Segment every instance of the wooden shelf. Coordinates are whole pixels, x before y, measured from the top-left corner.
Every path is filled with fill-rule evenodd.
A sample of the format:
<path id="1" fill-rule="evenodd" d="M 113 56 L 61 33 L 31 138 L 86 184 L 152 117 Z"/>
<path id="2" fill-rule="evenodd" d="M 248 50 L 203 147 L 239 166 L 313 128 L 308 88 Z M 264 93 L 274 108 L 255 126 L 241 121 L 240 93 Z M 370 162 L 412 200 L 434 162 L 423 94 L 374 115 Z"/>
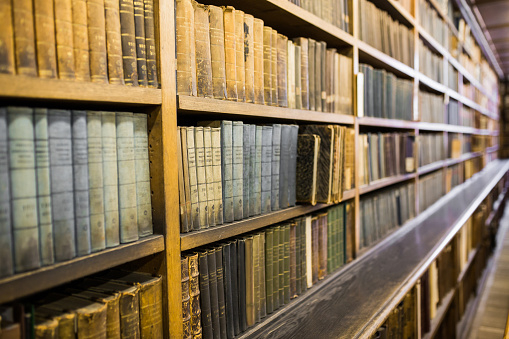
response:
<path id="1" fill-rule="evenodd" d="M 384 53 L 364 42 L 360 40 L 357 40 L 357 44 L 359 51 L 360 59 L 366 58 L 369 59 L 374 59 L 375 63 L 380 63 L 386 66 L 387 70 L 396 74 L 400 76 L 402 75 L 411 78 L 415 78 L 416 74 L 413 68 L 399 61 Z M 362 62 L 362 60 L 359 61 Z"/>
<path id="2" fill-rule="evenodd" d="M 430 164 L 419 167 L 417 171 L 418 175 L 423 175 L 445 167 L 447 163 L 447 160 L 439 160 L 441 161 L 434 162 Z"/>
<path id="3" fill-rule="evenodd" d="M 408 173 L 410 174 L 401 175 L 393 177 L 385 178 L 374 181 L 367 185 L 361 186 L 359 189 L 359 193 L 360 195 L 368 193 L 388 186 L 408 180 L 416 177 L 416 173 Z"/>
<path id="4" fill-rule="evenodd" d="M 430 34 L 425 30 L 424 30 L 422 26 L 418 26 L 418 30 L 420 37 L 424 40 L 439 54 L 443 57 L 447 59 L 449 55 L 448 51 Z"/>
<path id="5" fill-rule="evenodd" d="M 460 158 L 450 158 L 446 160 L 445 160 L 447 168 L 448 167 L 460 163 L 473 158 L 478 157 L 483 155 L 482 152 L 472 152 L 468 153 L 462 154 Z"/>
<path id="6" fill-rule="evenodd" d="M 419 82 L 421 82 L 432 89 L 443 94 L 447 94 L 448 88 L 444 85 L 433 80 L 427 76 L 419 72 L 418 75 Z"/>
<path id="7" fill-rule="evenodd" d="M 94 83 L 90 82 L 69 81 L 56 79 L 45 79 L 34 77 L 0 74 L 0 97 L 12 99 L 26 99 L 62 102 L 77 102 L 102 103 L 125 104 L 133 106 L 140 105 L 161 105 L 162 101 L 162 97 L 160 89 Z"/>
<path id="8" fill-rule="evenodd" d="M 141 239 L 136 242 L 125 244 L 81 257 L 77 257 L 68 261 L 58 263 L 31 271 L 17 274 L 4 278 L 0 279 L 0 304 L 8 302 L 67 283 L 74 280 L 138 259 L 164 251 L 164 240 L 162 235 L 153 235 Z"/>
<path id="9" fill-rule="evenodd" d="M 390 119 L 370 117 L 362 117 L 357 119 L 360 126 L 368 126 L 385 127 L 389 128 L 408 129 L 416 129 L 417 123 L 413 121 Z"/>
<path id="10" fill-rule="evenodd" d="M 425 339 L 429 339 L 434 338 L 448 310 L 454 299 L 455 291 L 457 290 L 453 289 L 447 293 L 441 301 L 440 305 L 437 309 L 435 316 L 431 321 L 430 327 L 430 331 L 425 334 L 422 338 Z"/>
<path id="11" fill-rule="evenodd" d="M 402 24 L 413 27 L 416 25 L 416 20 L 398 1 L 392 0 L 372 0 L 376 7 L 384 11 L 388 12 L 392 19 L 394 19 L 398 21 Z"/>
<path id="12" fill-rule="evenodd" d="M 250 103 L 236 102 L 231 101 L 179 95 L 177 100 L 179 113 L 188 114 L 206 114 L 211 113 L 217 115 L 230 116 L 234 116 L 239 118 L 246 117 L 273 119 L 298 120 L 299 121 L 329 123 L 340 124 L 354 124 L 354 116 L 335 113 L 326 113 L 314 111 L 262 105 L 258 105 Z"/>
<path id="13" fill-rule="evenodd" d="M 458 276 L 457 280 L 457 284 L 459 284 L 463 279 L 466 273 L 470 267 L 474 260 L 476 255 L 479 253 L 479 244 L 476 248 L 472 249 L 468 255 L 468 258 L 464 268 L 463 269 Z"/>

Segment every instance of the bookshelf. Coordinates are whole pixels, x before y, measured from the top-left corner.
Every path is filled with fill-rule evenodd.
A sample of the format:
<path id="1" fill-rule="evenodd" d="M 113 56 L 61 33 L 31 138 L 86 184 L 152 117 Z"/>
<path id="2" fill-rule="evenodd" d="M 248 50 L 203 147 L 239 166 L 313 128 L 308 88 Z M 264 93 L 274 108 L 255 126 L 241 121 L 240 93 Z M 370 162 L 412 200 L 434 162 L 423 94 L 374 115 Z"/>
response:
<path id="1" fill-rule="evenodd" d="M 270 225 L 324 209 L 332 204 L 301 205 L 228 224 L 185 234 L 180 234 L 177 156 L 177 120 L 205 118 L 209 120 L 226 119 L 270 123 L 274 122 L 339 124 L 354 127 L 356 137 L 363 128 L 388 131 L 407 130 L 418 138 L 420 131 L 444 132 L 444 149 L 447 149 L 447 137 L 449 133 L 497 136 L 499 131 L 453 125 L 388 119 L 329 113 L 177 95 L 175 80 L 176 69 L 175 52 L 175 6 L 173 1 L 154 0 L 154 7 L 160 89 L 55 80 L 0 74 L 0 96 L 5 102 L 36 107 L 64 106 L 70 108 L 121 110 L 127 109 L 148 114 L 154 235 L 134 242 L 35 270 L 0 279 L 0 303 L 10 302 L 100 271 L 121 265 L 163 275 L 163 309 L 165 337 L 182 338 L 182 315 L 180 258 L 182 252 L 266 227 Z M 381 179 L 363 187 L 359 185 L 358 171 L 360 160 L 358 138 L 356 138 L 355 155 L 355 188 L 343 193 L 342 201 L 354 201 L 356 259 L 309 291 L 246 332 L 244 337 L 288 329 L 289 333 L 299 328 L 293 320 L 277 330 L 278 325 L 291 318 L 301 319 L 309 313 L 303 311 L 323 295 L 336 293 L 340 299 L 353 289 L 352 276 L 366 293 L 357 299 L 326 309 L 335 316 L 346 319 L 340 323 L 342 334 L 360 333 L 369 335 L 383 320 L 400 295 L 417 280 L 420 270 L 435 257 L 457 230 L 457 219 L 467 215 L 472 205 L 455 206 L 452 216 L 444 212 L 452 199 L 448 193 L 429 222 L 424 217 L 430 211 L 416 211 L 417 217 L 367 250 L 359 251 L 360 200 L 362 195 L 408 181 L 415 182 L 415 206 L 419 206 L 418 177 L 456 165 L 464 166 L 466 161 L 498 152 L 498 144 L 479 152 L 469 152 L 456 159 L 441 160 L 419 168 L 413 173 Z M 418 43 L 421 38 L 457 70 L 460 87 L 465 79 L 496 105 L 497 99 L 442 46 L 418 24 L 418 1 L 412 1 L 413 8 L 410 13 L 396 0 L 375 0 L 371 2 L 412 29 L 414 36 L 414 67 L 409 66 L 380 51 L 359 39 L 359 22 L 364 19 L 358 11 L 358 0 L 351 0 L 350 34 L 287 0 L 230 1 L 226 0 L 201 0 L 204 4 L 231 5 L 264 20 L 265 24 L 290 37 L 306 36 L 347 52 L 353 59 L 353 85 L 359 70 L 359 63 L 366 63 L 413 81 L 413 117 L 418 116 L 417 97 L 420 85 L 454 100 L 494 120 L 498 120 L 498 112 L 486 108 L 445 85 L 431 79 L 419 71 Z M 372 271 L 393 268 L 386 258 L 396 257 L 396 250 L 404 247 L 403 240 L 419 234 L 427 237 L 426 246 L 415 250 L 395 276 L 387 275 L 386 279 L 391 279 L 391 291 L 377 289 L 370 292 Z M 483 171 L 477 180 L 461 189 L 473 201 L 479 187 L 485 196 L 509 168 L 505 162 L 489 172 Z M 428 1 L 448 25 L 453 35 L 458 37 L 459 33 L 447 15 L 441 11 L 435 0 Z M 329 334 L 337 334 L 328 319 L 324 317 L 323 328 L 332 330 Z M 356 88 L 354 84 L 354 114 L 357 110 Z M 416 147 L 415 160 L 420 156 Z M 444 66 L 444 80 L 448 73 Z M 471 54 L 462 45 L 464 53 Z M 418 255 L 427 255 L 425 261 Z M 317 326 L 310 324 L 308 331 Z M 315 315 L 324 314 L 319 309 Z M 365 327 L 373 319 L 373 325 Z"/>

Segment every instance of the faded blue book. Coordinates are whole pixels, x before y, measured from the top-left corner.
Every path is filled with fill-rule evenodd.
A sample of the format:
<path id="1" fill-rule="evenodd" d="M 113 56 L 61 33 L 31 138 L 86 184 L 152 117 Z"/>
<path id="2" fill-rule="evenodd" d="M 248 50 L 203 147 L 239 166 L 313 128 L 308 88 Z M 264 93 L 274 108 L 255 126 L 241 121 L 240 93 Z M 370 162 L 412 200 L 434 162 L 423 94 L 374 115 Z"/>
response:
<path id="1" fill-rule="evenodd" d="M 244 184 L 243 169 L 244 158 L 243 155 L 243 123 L 240 121 L 234 121 L 232 129 L 233 137 L 233 165 L 232 169 L 233 173 L 233 194 L 234 216 L 234 220 L 243 220 L 243 210 L 244 206 L 243 201 L 244 196 L 243 191 Z"/>
<path id="2" fill-rule="evenodd" d="M 256 197 L 255 192 L 255 187 L 257 179 L 256 174 L 257 173 L 256 168 L 256 133 L 257 125 L 251 124 L 248 131 L 249 137 L 250 152 L 249 163 L 249 216 L 255 216 Z"/>
<path id="3" fill-rule="evenodd" d="M 290 158 L 290 141 L 291 125 L 281 125 L 280 152 L 279 180 L 279 208 L 283 209 L 289 207 L 289 180 Z"/>
<path id="4" fill-rule="evenodd" d="M 10 180 L 9 170 L 8 139 L 7 109 L 3 107 L 0 110 L 0 256 L 3 260 L 0 260 L 0 277 L 8 276 L 13 274 L 14 270 L 13 265 L 12 238 L 11 205 Z"/>
<path id="5" fill-rule="evenodd" d="M 243 127 L 243 218 L 248 218 L 250 214 L 250 178 L 251 168 L 250 166 L 251 156 L 250 129 L 252 125 L 244 124 Z"/>
<path id="6" fill-rule="evenodd" d="M 274 124 L 272 134 L 272 150 L 271 185 L 271 210 L 275 211 L 280 209 L 279 202 L 279 194 L 280 186 L 279 188 L 280 170 L 281 146 L 281 124 Z"/>
<path id="7" fill-rule="evenodd" d="M 271 189 L 272 173 L 272 143 L 273 135 L 272 137 L 273 127 L 271 126 L 263 126 L 262 131 L 262 136 L 261 141 L 262 145 L 261 154 L 261 213 L 263 214 L 271 212 L 271 199 L 272 193 Z"/>

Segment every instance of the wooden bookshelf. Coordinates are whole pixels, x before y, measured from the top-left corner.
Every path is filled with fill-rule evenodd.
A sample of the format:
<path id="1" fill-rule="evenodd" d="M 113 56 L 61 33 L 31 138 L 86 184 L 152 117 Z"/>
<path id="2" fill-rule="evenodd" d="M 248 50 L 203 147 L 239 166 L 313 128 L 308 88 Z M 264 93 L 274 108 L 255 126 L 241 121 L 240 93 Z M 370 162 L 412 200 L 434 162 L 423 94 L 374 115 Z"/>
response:
<path id="1" fill-rule="evenodd" d="M 403 120 L 389 119 L 368 117 L 357 118 L 359 126 L 371 126 L 382 127 L 402 129 L 407 129 L 412 130 L 416 129 L 418 124 L 416 122 Z"/>
<path id="2" fill-rule="evenodd" d="M 441 169 L 445 167 L 447 163 L 447 160 L 442 160 L 440 161 L 434 162 L 430 164 L 422 166 L 418 168 L 417 172 L 419 176 Z"/>
<path id="3" fill-rule="evenodd" d="M 455 294 L 456 290 L 454 289 L 447 293 L 441 302 L 439 307 L 438 307 L 434 318 L 431 320 L 430 329 L 422 338 L 425 339 L 429 339 L 434 338 L 446 314 L 454 299 Z"/>
<path id="4" fill-rule="evenodd" d="M 374 181 L 367 185 L 361 186 L 359 189 L 359 193 L 360 195 L 384 188 L 388 186 L 412 179 L 416 177 L 416 173 L 408 173 L 410 174 L 406 174 L 392 177 L 384 178 Z"/>

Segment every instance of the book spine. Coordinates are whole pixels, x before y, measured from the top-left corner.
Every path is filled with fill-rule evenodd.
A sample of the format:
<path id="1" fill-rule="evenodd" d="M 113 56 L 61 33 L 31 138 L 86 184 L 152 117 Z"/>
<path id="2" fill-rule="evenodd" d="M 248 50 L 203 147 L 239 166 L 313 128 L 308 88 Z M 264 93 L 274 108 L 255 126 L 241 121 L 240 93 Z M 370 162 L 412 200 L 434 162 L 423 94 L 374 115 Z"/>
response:
<path id="1" fill-rule="evenodd" d="M 293 78 L 295 89 L 295 108 L 300 109 L 302 109 L 302 100 L 301 78 L 302 78 L 301 71 L 301 58 L 302 60 L 301 51 L 301 47 L 297 45 L 294 45 L 294 54 L 295 54 L 294 58 L 295 60 L 293 72 Z"/>
<path id="2" fill-rule="evenodd" d="M 130 291 L 124 291 L 121 295 L 120 302 L 119 300 L 120 319 L 121 337 L 131 336 L 136 338 L 140 337 L 140 320 L 139 316 L 140 304 L 140 296 L 139 289 L 137 288 Z"/>
<path id="3" fill-rule="evenodd" d="M 255 126 L 255 150 L 254 157 L 255 155 L 254 174 L 254 186 L 253 192 L 254 196 L 253 198 L 254 208 L 253 210 L 255 216 L 261 214 L 261 196 L 262 174 L 262 166 L 261 168 L 262 160 L 262 146 L 263 126 Z"/>
<path id="4" fill-rule="evenodd" d="M 73 40 L 75 72 L 76 80 L 81 81 L 90 81 L 90 71 L 89 52 L 87 8 L 87 0 L 72 0 L 72 10 Z"/>
<path id="5" fill-rule="evenodd" d="M 245 264 L 246 280 L 245 278 L 246 285 L 245 289 L 246 299 L 246 323 L 249 328 L 255 324 L 255 297 L 254 264 L 254 236 L 250 236 L 245 239 Z"/>
<path id="6" fill-rule="evenodd" d="M 315 110 L 315 53 L 316 41 L 312 39 L 308 39 L 308 77 L 309 85 L 308 89 L 309 101 L 309 110 Z"/>
<path id="7" fill-rule="evenodd" d="M 301 245 L 302 240 L 301 233 L 301 229 L 303 221 L 303 217 L 296 219 L 295 234 L 295 248 L 294 252 L 295 260 L 295 294 L 291 297 L 294 298 L 302 293 L 302 286 L 301 282 L 303 274 L 302 273 L 302 268 Z M 290 247 L 291 255 L 292 257 L 292 249 Z M 290 279 L 293 278 L 291 274 Z M 292 260 L 291 262 L 291 268 L 292 266 Z M 292 235 L 289 236 L 292 237 Z"/>
<path id="8" fill-rule="evenodd" d="M 315 52 L 315 71 L 314 69 L 315 81 L 314 80 L 315 90 L 314 94 L 315 102 L 315 111 L 323 111 L 322 102 L 322 91 L 324 90 L 322 87 L 322 64 L 323 60 L 322 51 L 322 45 L 325 43 L 316 41 L 314 50 Z"/>
<path id="9" fill-rule="evenodd" d="M 162 279 L 160 276 L 157 280 L 146 283 L 141 283 L 139 293 L 139 315 L 140 339 L 163 338 L 162 305 Z"/>
<path id="10" fill-rule="evenodd" d="M 281 125 L 280 151 L 280 155 L 279 196 L 279 206 L 281 209 L 289 207 L 289 170 L 290 162 L 289 164 L 290 156 L 290 139 L 291 125 Z"/>
<path id="11" fill-rule="evenodd" d="M 35 158 L 36 168 L 37 190 L 37 200 L 39 231 L 39 242 L 41 266 L 49 265 L 54 263 L 54 253 L 52 216 L 51 201 L 51 186 L 48 131 L 48 113 L 47 109 L 34 109 L 34 116 L 35 138 Z"/>
<path id="12" fill-rule="evenodd" d="M 254 21 L 254 28 L 253 32 L 254 38 L 254 98 L 254 103 L 264 105 L 264 24 L 263 20 L 256 18 Z"/>
<path id="13" fill-rule="evenodd" d="M 231 269 L 230 250 L 231 244 L 225 244 L 222 246 L 223 262 L 224 286 L 225 306 L 226 330 L 227 338 L 234 338 L 234 331 L 233 316 L 234 318 L 233 309 L 233 301 L 232 284 Z"/>
<path id="14" fill-rule="evenodd" d="M 75 222 L 76 228 L 76 251 L 78 256 L 85 255 L 91 253 L 91 235 L 90 212 L 88 160 L 87 121 L 87 115 L 86 111 L 75 111 L 72 111 L 72 137 L 73 159 L 74 195 Z"/>
<path id="15" fill-rule="evenodd" d="M 193 227 L 194 230 L 199 230 L 203 226 L 200 222 L 199 205 L 198 180 L 197 175 L 197 165 L 195 143 L 195 136 L 194 127 L 187 127 L 187 151 L 188 167 L 189 175 L 190 191 L 191 211 L 191 215 Z"/>
<path id="16" fill-rule="evenodd" d="M 290 282 L 289 289 L 289 297 L 294 299 L 297 295 L 297 274 L 296 270 L 297 266 L 296 246 L 297 236 L 296 232 L 297 230 L 297 223 L 293 223 L 290 225 L 289 242 L 289 284 Z"/>
<path id="17" fill-rule="evenodd" d="M 280 230 L 280 226 L 273 227 L 272 256 L 272 277 L 273 281 L 272 286 L 272 295 L 273 311 L 277 310 L 283 303 L 282 299 L 280 302 L 279 293 L 279 246 Z"/>
<path id="18" fill-rule="evenodd" d="M 13 24 L 14 32 L 15 57 L 17 74 L 28 76 L 37 76 L 37 71 L 36 58 L 35 54 L 36 52 L 35 48 L 33 10 L 32 0 L 19 0 L 17 1 L 12 1 Z"/>
<path id="19" fill-rule="evenodd" d="M 179 186 L 179 204 L 180 226 L 180 233 L 186 233 L 190 231 L 189 223 L 187 218 L 186 207 L 186 188 L 184 182 L 183 156 L 182 152 L 181 131 L 181 127 L 177 127 L 177 135 L 178 133 L 177 142 L 177 150 L 178 172 L 179 176 L 178 180 Z"/>
<path id="20" fill-rule="evenodd" d="M 260 300 L 260 319 L 265 317 L 267 314 L 266 289 L 265 284 L 266 283 L 265 270 L 265 265 L 266 261 L 265 256 L 265 233 L 260 231 L 260 253 L 259 268 Z"/>
<path id="21" fill-rule="evenodd" d="M 205 157 L 204 140 L 203 127 L 194 127 L 194 138 L 195 144 L 196 164 L 197 187 L 198 193 L 198 214 L 200 229 L 209 228 L 208 211 L 208 207 L 207 186 L 205 168 Z"/>
<path id="22" fill-rule="evenodd" d="M 272 154 L 273 126 L 262 126 L 261 155 L 261 214 L 269 213 L 271 210 L 271 199 L 272 191 L 271 193 L 272 169 Z"/>
<path id="23" fill-rule="evenodd" d="M 307 249 L 306 244 L 307 244 L 306 233 L 306 223 L 307 217 L 303 217 L 300 227 L 300 235 L 301 241 L 300 246 L 301 252 L 300 256 L 301 260 L 301 293 L 304 293 L 307 289 L 307 258 L 306 254 Z"/>
<path id="24" fill-rule="evenodd" d="M 284 232 L 283 255 L 283 262 L 284 266 L 283 271 L 283 291 L 284 303 L 287 304 L 289 303 L 291 298 L 290 293 L 290 224 L 286 224 L 284 228 Z"/>
<path id="25" fill-rule="evenodd" d="M 319 216 L 318 221 L 318 231 L 319 233 L 318 238 L 319 244 L 318 242 L 319 250 L 319 270 L 318 277 L 320 281 L 326 276 L 327 272 L 327 240 L 328 242 L 327 235 L 327 216 L 328 215 L 324 214 Z"/>
<path id="26" fill-rule="evenodd" d="M 153 233 L 152 220 L 151 190 L 150 185 L 149 153 L 148 148 L 148 138 L 147 115 L 143 113 L 134 113 L 133 115 L 134 158 L 135 164 L 137 216 L 138 232 L 140 237 L 144 237 Z"/>
<path id="27" fill-rule="evenodd" d="M 237 101 L 242 102 L 246 102 L 245 79 L 245 70 L 244 47 L 244 12 L 237 9 L 234 13 L 234 22 L 235 20 L 234 29 L 235 48 L 236 62 L 236 73 L 237 95 L 238 93 Z"/>
<path id="28" fill-rule="evenodd" d="M 271 48 L 271 84 L 272 102 L 272 106 L 278 106 L 278 48 L 278 34 L 276 30 L 272 29 Z"/>
<path id="29" fill-rule="evenodd" d="M 214 218 L 217 225 L 223 224 L 223 208 L 222 185 L 221 162 L 221 128 L 220 127 L 216 128 L 211 128 L 211 135 L 212 157 L 212 162 L 213 180 L 215 217 Z"/>
<path id="30" fill-rule="evenodd" d="M 138 85 L 144 87 L 148 87 L 147 60 L 145 38 L 145 22 L 144 5 L 143 0 L 133 0 L 134 10 L 134 28 L 135 34 L 136 52 L 136 56 L 138 79 Z"/>
<path id="31" fill-rule="evenodd" d="M 284 264 L 285 260 L 285 229 L 287 225 L 282 225 L 279 229 L 279 233 L 278 256 L 278 268 L 279 284 L 278 289 L 279 301 L 279 305 L 282 306 L 285 304 L 285 298 L 284 294 L 285 286 L 285 268 Z"/>
<path id="32" fill-rule="evenodd" d="M 38 76 L 42 78 L 56 78 L 57 74 L 57 69 L 55 43 L 55 18 L 53 1 L 36 0 L 33 2 L 34 12 L 35 35 L 38 71 Z M 62 12 L 57 9 L 57 11 Z"/>
<path id="33" fill-rule="evenodd" d="M 309 47 L 308 39 L 303 38 L 299 38 L 298 43 L 301 49 L 300 57 L 300 63 L 301 69 L 300 73 L 301 77 L 300 76 L 301 85 L 300 83 L 302 105 L 301 103 L 302 109 L 310 109 L 310 105 L 309 100 L 310 100 L 309 93 L 310 95 L 309 84 L 309 52 L 308 45 Z M 297 81 L 300 79 L 296 79 Z"/>
<path id="34" fill-rule="evenodd" d="M 243 127 L 243 218 L 248 218 L 250 214 L 250 209 L 249 211 L 250 203 L 250 177 L 251 169 L 250 165 L 251 155 L 250 130 L 252 125 L 244 124 Z"/>
<path id="35" fill-rule="evenodd" d="M 311 222 L 312 224 L 311 228 L 312 248 L 312 283 L 313 285 L 317 283 L 319 279 L 320 262 L 320 258 L 319 256 L 320 252 L 319 248 L 320 242 L 319 233 L 320 235 L 320 228 L 319 221 L 317 216 L 313 217 Z"/>
<path id="36" fill-rule="evenodd" d="M 236 41 L 236 26 L 235 15 L 236 11 L 232 6 L 223 7 L 224 27 L 224 36 L 225 58 L 226 91 L 226 100 L 237 101 L 238 99 L 237 72 L 236 60 L 237 62 Z"/>
<path id="37" fill-rule="evenodd" d="M 222 186 L 223 192 L 223 200 L 224 222 L 234 222 L 234 211 L 233 188 L 233 123 L 230 121 L 221 121 L 221 140 L 222 174 L 223 182 Z"/>
<path id="38" fill-rule="evenodd" d="M 208 278 L 209 282 L 210 299 L 211 315 L 211 321 L 213 332 L 213 338 L 216 339 L 220 338 L 221 335 L 220 330 L 220 316 L 219 312 L 218 289 L 217 273 L 216 266 L 217 268 L 216 259 L 216 249 L 212 249 L 207 251 Z"/>
<path id="39" fill-rule="evenodd" d="M 102 117 L 100 112 L 87 111 L 88 168 L 89 197 L 90 215 L 91 251 L 95 252 L 106 248 L 105 231 L 104 195 L 103 161 L 102 136 Z"/>
<path id="40" fill-rule="evenodd" d="M 73 41 L 72 9 L 72 0 L 55 0 L 54 14 L 55 18 L 56 43 L 57 55 L 58 71 L 60 79 L 71 80 L 75 80 L 75 65 Z M 103 19 L 104 17 L 104 11 L 103 13 Z"/>
<path id="41" fill-rule="evenodd" d="M 280 124 L 274 124 L 272 128 L 272 152 L 271 177 L 271 210 L 275 211 L 280 209 L 279 203 L 280 201 L 279 193 L 280 185 L 280 171 L 281 149 L 281 130 L 282 128 Z"/>
<path id="42" fill-rule="evenodd" d="M 243 216 L 243 146 L 243 123 L 238 121 L 234 121 L 232 129 L 233 137 L 233 164 L 232 168 L 233 176 L 233 186 L 232 184 L 233 192 L 234 216 L 234 220 L 242 220 Z"/>
<path id="43" fill-rule="evenodd" d="M 176 14 L 175 18 L 176 22 L 176 67 L 177 93 L 181 95 L 197 96 L 196 79 L 195 45 L 194 28 L 194 11 L 192 5 L 191 0 L 176 0 Z M 137 79 L 135 59 L 135 49 L 133 54 L 128 54 L 124 48 L 124 42 L 123 43 L 124 67 L 124 74 L 132 74 L 136 78 L 135 86 L 137 83 Z M 126 47 L 134 47 L 134 21 L 128 21 L 133 23 L 129 26 L 129 43 Z M 131 72 L 126 71 L 126 55 L 130 55 L 129 65 Z M 122 36 L 124 41 L 124 25 L 122 25 Z M 127 17 L 126 20 L 134 20 Z M 132 37 L 130 34 L 132 30 Z M 128 84 L 127 77 L 126 84 Z"/>
<path id="44" fill-rule="evenodd" d="M 196 62 L 197 94 L 196 96 L 213 98 L 212 77 L 211 52 L 210 47 L 209 22 L 209 14 L 208 7 L 193 1 L 194 13 L 194 27 Z"/>
<path id="45" fill-rule="evenodd" d="M 234 334 L 237 335 L 240 333 L 240 327 L 238 315 L 239 315 L 239 299 L 238 276 L 238 271 L 240 263 L 237 262 L 237 241 L 236 239 L 230 242 L 230 252 L 231 270 L 232 292 L 233 296 L 232 300 L 233 306 L 233 316 Z"/>
<path id="46" fill-rule="evenodd" d="M 208 267 L 207 256 L 208 258 L 207 252 L 200 252 L 199 255 L 199 277 L 200 299 L 201 316 L 202 332 L 202 337 L 208 339 L 214 338 L 213 337 L 212 318 L 210 300 L 209 280 Z"/>
<path id="47" fill-rule="evenodd" d="M 14 74 L 15 70 L 15 64 L 14 53 L 15 49 L 14 44 L 13 19 L 13 7 L 11 1 L 2 1 L 0 4 L 0 22 L 2 23 L 2 27 L 0 30 L 0 73 Z"/>
<path id="48" fill-rule="evenodd" d="M 273 268 L 273 236 L 274 232 L 273 228 L 270 228 L 265 231 L 265 284 L 266 309 L 266 313 L 269 314 L 273 312 Z"/>
<path id="49" fill-rule="evenodd" d="M 184 189 L 185 211 L 188 224 L 188 231 L 191 231 L 193 228 L 193 221 L 191 207 L 191 189 L 189 173 L 188 155 L 187 142 L 187 127 L 179 127 L 180 133 L 181 148 L 182 160 L 183 173 Z"/>
<path id="50" fill-rule="evenodd" d="M 288 206 L 296 206 L 296 196 L 297 174 L 296 168 L 297 166 L 297 155 L 298 135 L 299 125 L 291 125 L 290 135 L 289 152 L 288 187 Z"/>
<path id="51" fill-rule="evenodd" d="M 198 253 L 196 253 L 188 256 L 189 264 L 190 290 L 190 299 L 191 321 L 191 330 L 193 337 L 201 336 L 202 332 L 201 319 L 200 298 L 199 277 L 199 257 Z"/>
<path id="52" fill-rule="evenodd" d="M 144 4 L 144 19 L 145 33 L 146 55 L 148 85 L 148 87 L 157 88 L 159 87 L 158 75 L 157 62 L 157 52 L 155 40 L 154 12 L 154 7 L 153 0 L 143 0 Z"/>
<path id="53" fill-rule="evenodd" d="M 283 107 L 288 107 L 287 86 L 287 44 L 288 38 L 281 34 L 277 34 L 277 88 L 278 96 L 277 94 L 278 102 L 278 106 Z"/>
<path id="54" fill-rule="evenodd" d="M 77 336 L 81 338 L 89 338 L 99 336 L 106 336 L 107 309 L 107 305 L 96 306 L 91 309 L 85 308 L 79 312 L 77 312 L 77 318 L 76 322 L 77 326 Z"/>
<path id="55" fill-rule="evenodd" d="M 312 233 L 312 217 L 307 215 L 305 222 L 306 254 L 306 285 L 309 290 L 313 285 L 313 249 L 312 242 L 313 238 Z"/>
<path id="56" fill-rule="evenodd" d="M 120 112 L 116 114 L 116 136 L 118 176 L 119 213 L 120 221 L 119 226 L 120 242 L 125 243 L 135 241 L 139 238 L 137 209 L 136 170 L 134 154 L 134 136 L 133 113 Z"/>
<path id="57" fill-rule="evenodd" d="M 272 92 L 271 88 L 272 66 L 272 28 L 265 26 L 263 28 L 263 63 L 264 99 L 264 105 L 272 105 Z"/>
<path id="58" fill-rule="evenodd" d="M 107 59 L 105 25 L 105 15 L 104 0 L 87 0 L 87 8 L 88 28 L 90 55 L 90 64 L 91 82 L 106 83 L 108 82 L 107 71 Z"/>
<path id="59" fill-rule="evenodd" d="M 124 84 L 123 64 L 122 55 L 122 42 L 120 22 L 120 12 L 119 1 L 115 0 L 104 0 L 105 14 L 106 41 L 108 61 L 108 72 L 110 84 Z"/>
<path id="60" fill-rule="evenodd" d="M 249 155 L 249 185 L 248 183 L 249 189 L 249 216 L 255 216 L 255 186 L 256 176 L 255 178 L 256 170 L 256 125 L 250 123 L 248 131 Z"/>
<path id="61" fill-rule="evenodd" d="M 260 289 L 260 234 L 255 234 L 253 237 L 253 276 L 254 284 L 253 282 L 254 288 L 254 321 L 255 323 L 260 321 L 261 310 Z"/>
<path id="62" fill-rule="evenodd" d="M 11 194 L 10 187 L 8 137 L 7 108 L 0 108 L 0 182 L 3 184 L 0 184 L 0 255 L 3 259 L 0 262 L 0 277 L 12 275 L 14 271 L 13 264 L 12 228 L 11 211 Z"/>
<path id="63" fill-rule="evenodd" d="M 254 19 L 252 15 L 246 14 L 244 16 L 243 28 L 244 32 L 243 46 L 244 54 L 245 76 L 245 88 L 246 102 L 251 103 L 255 102 L 255 67 L 254 34 Z"/>
<path id="64" fill-rule="evenodd" d="M 225 338 L 227 333 L 226 314 L 225 291 L 225 285 L 223 259 L 223 252 L 222 247 L 215 248 L 216 264 L 216 272 L 218 291 L 219 322 L 220 326 L 219 328 L 220 338 Z"/>
<path id="65" fill-rule="evenodd" d="M 46 320 L 36 321 L 34 328 L 35 336 L 37 338 L 57 338 L 58 336 L 58 332 L 59 328 L 58 327 L 59 323 L 57 320 L 53 319 L 48 319 L 50 320 Z"/>
<path id="66" fill-rule="evenodd" d="M 213 155 L 211 135 L 211 127 L 203 127 L 204 149 L 205 175 L 206 188 L 207 192 L 207 217 L 209 226 L 215 226 L 216 224 L 215 198 L 215 194 L 214 185 L 215 184 L 213 170 Z"/>
<path id="67" fill-rule="evenodd" d="M 287 70 L 286 69 L 287 75 L 287 92 L 288 108 L 295 108 L 295 53 L 295 49 L 292 41 L 287 39 L 287 60 L 286 64 Z"/>
<path id="68" fill-rule="evenodd" d="M 222 8 L 211 5 L 209 7 L 209 20 L 210 42 L 212 77 L 212 83 L 213 97 L 217 99 L 226 99 L 226 86 L 225 63 L 225 37 L 223 15 Z"/>
<path id="69" fill-rule="evenodd" d="M 120 241 L 119 236 L 119 213 L 118 180 L 117 153 L 116 120 L 114 112 L 102 112 L 101 118 L 102 120 L 102 145 L 103 167 L 104 206 L 105 220 L 106 248 L 113 247 L 119 245 Z"/>

